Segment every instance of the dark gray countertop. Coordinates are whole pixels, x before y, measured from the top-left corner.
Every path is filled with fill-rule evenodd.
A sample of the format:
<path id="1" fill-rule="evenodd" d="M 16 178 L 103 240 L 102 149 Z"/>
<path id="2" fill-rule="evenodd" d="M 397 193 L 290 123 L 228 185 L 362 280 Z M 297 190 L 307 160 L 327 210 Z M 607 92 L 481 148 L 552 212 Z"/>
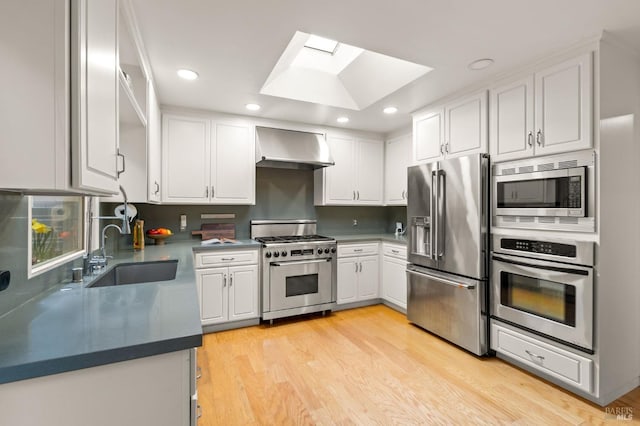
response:
<path id="1" fill-rule="evenodd" d="M 404 245 L 408 244 L 406 235 L 397 236 L 394 234 L 377 234 L 371 233 L 369 234 L 360 234 L 338 235 L 331 235 L 331 237 L 334 237 L 338 243 L 360 242 L 365 241 L 379 241 L 396 243 Z"/>
<path id="2" fill-rule="evenodd" d="M 122 252 L 110 262 L 108 268 L 118 263 L 178 259 L 178 269 L 174 280 L 107 287 L 91 288 L 86 287 L 94 278 L 85 277 L 83 284 L 66 283 L 55 287 L 8 313 L 0 319 L 0 383 L 4 383 L 64 372 L 201 346 L 202 332 L 193 264 L 193 251 L 259 247 L 254 241 L 241 241 L 236 244 L 201 246 L 199 241 L 190 240 L 182 242 L 177 241 L 161 246 L 152 245 L 139 252 L 130 251 Z"/>

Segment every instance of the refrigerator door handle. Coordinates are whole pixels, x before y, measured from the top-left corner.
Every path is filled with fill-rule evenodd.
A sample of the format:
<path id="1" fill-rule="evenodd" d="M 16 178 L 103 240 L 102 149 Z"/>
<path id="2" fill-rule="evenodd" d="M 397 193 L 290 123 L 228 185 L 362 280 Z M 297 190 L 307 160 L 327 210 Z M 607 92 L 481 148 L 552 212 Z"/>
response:
<path id="1" fill-rule="evenodd" d="M 437 242 L 436 260 L 441 259 L 445 255 L 444 233 L 446 229 L 445 222 L 445 215 L 444 208 L 446 193 L 446 173 L 442 170 L 437 170 L 437 184 L 438 188 L 437 195 L 437 235 L 436 233 Z"/>
<path id="2" fill-rule="evenodd" d="M 429 258 L 433 260 L 438 260 L 438 254 L 437 237 L 439 223 L 438 225 L 437 221 L 438 219 L 436 210 L 437 206 L 438 194 L 438 180 L 437 176 L 438 170 L 432 171 L 431 181 L 430 218 L 430 249 Z"/>
<path id="3" fill-rule="evenodd" d="M 409 269 L 405 270 L 409 274 L 418 276 L 423 277 L 430 278 L 448 285 L 469 290 L 474 290 L 476 285 L 457 282 L 450 280 L 444 278 L 439 276 L 431 276 L 424 274 L 420 272 Z"/>

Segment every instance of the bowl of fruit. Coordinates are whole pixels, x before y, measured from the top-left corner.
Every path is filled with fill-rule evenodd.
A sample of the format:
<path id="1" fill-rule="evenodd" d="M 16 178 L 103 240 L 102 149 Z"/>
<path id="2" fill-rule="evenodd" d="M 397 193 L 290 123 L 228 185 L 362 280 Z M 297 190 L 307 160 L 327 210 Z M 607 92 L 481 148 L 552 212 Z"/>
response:
<path id="1" fill-rule="evenodd" d="M 155 245 L 164 245 L 166 239 L 172 235 L 172 230 L 165 228 L 154 228 L 150 229 L 146 232 L 146 236 L 154 240 Z"/>

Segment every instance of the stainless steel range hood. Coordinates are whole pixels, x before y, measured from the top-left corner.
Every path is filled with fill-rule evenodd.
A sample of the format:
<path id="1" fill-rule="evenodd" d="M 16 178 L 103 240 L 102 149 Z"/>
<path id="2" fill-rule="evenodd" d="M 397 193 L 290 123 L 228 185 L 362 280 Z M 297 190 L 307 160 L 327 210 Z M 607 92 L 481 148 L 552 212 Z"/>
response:
<path id="1" fill-rule="evenodd" d="M 256 166 L 293 169 L 315 169 L 335 165 L 327 143 L 323 134 L 296 131 L 256 126 Z"/>

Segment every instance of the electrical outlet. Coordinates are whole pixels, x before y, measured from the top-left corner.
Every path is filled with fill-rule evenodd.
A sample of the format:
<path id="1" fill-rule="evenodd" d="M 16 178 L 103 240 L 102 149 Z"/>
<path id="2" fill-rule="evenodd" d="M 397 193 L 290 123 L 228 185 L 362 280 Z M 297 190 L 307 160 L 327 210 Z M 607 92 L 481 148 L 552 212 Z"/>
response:
<path id="1" fill-rule="evenodd" d="M 187 226 L 187 218 L 186 214 L 181 214 L 180 217 L 180 231 L 182 231 L 186 230 Z"/>
<path id="2" fill-rule="evenodd" d="M 353 225 L 354 227 L 358 226 L 358 222 L 357 219 L 353 219 Z"/>
<path id="3" fill-rule="evenodd" d="M 10 281 L 10 272 L 8 271 L 0 271 L 0 291 L 2 291 L 8 288 Z"/>

